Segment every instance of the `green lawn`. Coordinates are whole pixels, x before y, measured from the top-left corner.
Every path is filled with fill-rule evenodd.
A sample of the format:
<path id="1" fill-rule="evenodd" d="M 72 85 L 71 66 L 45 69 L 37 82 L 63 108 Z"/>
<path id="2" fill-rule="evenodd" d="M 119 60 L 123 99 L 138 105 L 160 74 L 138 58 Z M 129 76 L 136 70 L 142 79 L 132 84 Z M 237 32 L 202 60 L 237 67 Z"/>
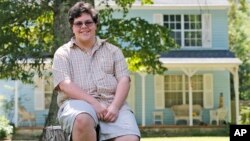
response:
<path id="1" fill-rule="evenodd" d="M 142 138 L 141 141 L 229 141 L 229 137 L 156 137 L 154 138 Z"/>

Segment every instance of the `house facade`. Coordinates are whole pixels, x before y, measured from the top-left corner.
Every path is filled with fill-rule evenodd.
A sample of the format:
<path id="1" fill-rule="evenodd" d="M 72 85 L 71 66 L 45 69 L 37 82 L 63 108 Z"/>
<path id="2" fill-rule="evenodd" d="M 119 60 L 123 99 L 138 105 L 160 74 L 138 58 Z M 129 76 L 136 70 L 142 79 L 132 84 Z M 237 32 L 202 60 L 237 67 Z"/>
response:
<path id="1" fill-rule="evenodd" d="M 162 75 L 156 75 L 140 73 L 131 73 L 131 87 L 127 101 L 131 107 L 135 114 L 137 122 L 141 126 L 148 126 L 161 124 L 164 125 L 185 125 L 189 126 L 205 124 L 219 125 L 220 121 L 232 122 L 232 114 L 236 117 L 235 122 L 238 123 L 239 117 L 238 67 L 241 62 L 233 53 L 229 51 L 228 30 L 228 19 L 227 15 L 229 8 L 229 3 L 225 0 L 216 1 L 212 0 L 154 0 L 154 4 L 141 6 L 140 1 L 136 1 L 129 12 L 128 17 L 140 17 L 151 23 L 159 24 L 167 27 L 172 30 L 172 36 L 181 47 L 180 49 L 161 54 L 160 60 L 168 70 Z M 34 77 L 35 85 L 23 84 L 19 81 L 7 80 L 0 80 L 0 105 L 4 106 L 4 101 L 9 101 L 13 99 L 14 105 L 22 105 L 30 115 L 35 117 L 35 126 L 43 126 L 47 115 L 51 96 L 53 90 L 52 85 L 51 77 L 45 75 L 43 78 Z M 1 107 L 0 114 L 4 114 L 10 118 L 13 122 L 17 122 L 21 126 L 29 126 L 32 118 L 28 120 L 24 120 L 21 114 L 18 110 L 13 110 L 9 116 Z M 235 100 L 234 113 L 231 109 L 231 99 Z M 230 85 L 230 75 L 233 81 L 233 86 Z M 234 96 L 232 98 L 231 87 L 233 87 Z M 16 100 L 19 96 L 18 104 Z"/>
<path id="2" fill-rule="evenodd" d="M 134 109 L 137 119 L 142 126 L 156 124 L 170 125 L 175 124 L 186 124 L 190 126 L 197 124 L 213 124 L 216 120 L 217 124 L 222 120 L 228 122 L 233 122 L 231 118 L 235 113 L 235 122 L 238 123 L 239 117 L 238 67 L 241 62 L 233 53 L 229 51 L 228 30 L 228 16 L 229 4 L 227 0 L 216 1 L 210 0 L 187 1 L 183 0 L 171 0 L 165 1 L 159 0 L 155 0 L 153 5 L 140 6 L 140 4 L 134 6 L 130 12 L 131 17 L 135 17 L 139 16 L 152 23 L 156 23 L 168 27 L 172 31 L 171 35 L 180 46 L 181 48 L 177 50 L 173 50 L 167 53 L 162 53 L 160 60 L 167 69 L 169 70 L 162 75 L 134 74 L 135 83 L 131 92 L 130 98 L 132 96 L 130 104 Z M 231 99 L 235 100 L 234 112 L 231 112 Z M 230 74 L 233 80 L 233 85 L 230 85 Z M 231 90 L 233 86 L 234 95 L 232 98 Z M 195 108 L 198 104 L 201 108 Z M 224 112 L 219 112 L 222 108 Z"/>

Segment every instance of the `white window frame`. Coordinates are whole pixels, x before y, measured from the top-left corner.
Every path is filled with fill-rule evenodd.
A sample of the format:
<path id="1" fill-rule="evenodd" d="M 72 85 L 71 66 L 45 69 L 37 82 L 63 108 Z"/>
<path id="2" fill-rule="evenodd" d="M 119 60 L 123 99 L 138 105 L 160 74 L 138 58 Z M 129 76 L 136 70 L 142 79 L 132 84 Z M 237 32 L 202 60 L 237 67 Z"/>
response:
<path id="1" fill-rule="evenodd" d="M 200 74 L 198 75 L 202 75 L 202 81 L 201 79 L 199 83 L 201 82 L 202 84 L 202 86 L 197 90 L 192 91 L 194 92 L 200 92 L 203 94 L 201 99 L 202 103 L 201 106 L 203 106 L 205 108 L 209 108 L 213 107 L 213 75 L 211 74 Z M 166 92 L 170 92 L 172 90 L 167 91 L 166 88 L 167 85 L 164 77 L 166 77 L 163 75 L 157 75 L 154 77 L 155 85 L 155 108 L 158 109 L 162 109 L 171 107 L 172 105 L 167 106 L 166 103 L 165 99 L 166 95 Z M 183 93 L 182 94 L 182 103 L 180 104 L 187 104 L 186 101 L 187 103 L 186 99 L 188 99 L 187 91 L 188 92 L 186 85 L 187 81 L 185 81 L 186 78 L 184 74 L 182 75 L 181 76 L 181 80 L 180 80 L 182 84 L 181 90 L 174 90 L 171 92 L 177 92 Z M 199 82 L 193 82 L 193 80 L 192 79 L 192 83 L 197 83 Z M 194 94 L 193 96 L 195 96 Z M 195 99 L 194 97 L 193 99 Z"/>
<path id="2" fill-rule="evenodd" d="M 176 15 L 181 15 L 181 20 L 182 18 L 181 25 L 182 29 L 181 30 L 181 47 L 186 48 L 211 48 L 212 46 L 212 19 L 211 14 L 207 13 L 203 13 L 205 14 L 188 14 L 191 15 L 201 15 L 201 37 L 201 46 L 197 46 L 191 47 L 192 46 L 185 47 L 184 44 L 184 29 L 183 31 L 184 23 L 184 16 L 185 14 L 174 14 Z M 164 24 L 164 15 L 160 13 L 157 13 L 153 14 L 153 23 L 155 23 L 163 26 Z M 167 15 L 171 15 L 171 14 L 164 14 Z"/>
<path id="3" fill-rule="evenodd" d="M 164 23 L 164 25 L 168 24 L 168 27 L 171 27 L 171 24 L 174 24 L 176 27 L 176 24 L 180 24 L 180 29 L 172 29 L 173 32 L 180 32 L 181 36 L 181 42 L 180 46 L 183 47 L 189 48 L 192 47 L 201 47 L 203 46 L 202 39 L 202 24 L 203 20 L 202 19 L 202 15 L 200 14 L 168 14 L 170 15 L 165 15 L 163 16 L 168 16 L 169 21 L 165 21 L 163 17 Z M 190 21 L 185 21 L 185 16 L 188 16 L 189 18 L 194 17 L 196 19 L 195 22 L 193 23 L 189 20 Z M 180 16 L 180 23 L 175 20 L 176 21 L 172 21 L 171 22 L 170 17 L 173 16 L 176 18 L 178 16 Z M 195 45 L 185 45 L 185 40 L 190 40 L 190 42 L 196 41 Z M 196 37 L 199 36 L 197 35 L 191 38 L 191 33 L 193 32 L 198 32 L 199 35 L 200 32 L 200 37 Z M 189 24 L 189 29 L 185 29 L 185 24 Z M 197 24 L 196 27 L 191 28 L 191 24 Z M 185 37 L 185 34 L 190 34 L 190 37 Z M 200 16 L 200 20 L 201 21 L 197 20 L 199 17 L 197 16 Z M 200 26 L 201 27 L 197 26 L 200 22 Z M 196 42 L 199 41 L 200 43 Z"/>

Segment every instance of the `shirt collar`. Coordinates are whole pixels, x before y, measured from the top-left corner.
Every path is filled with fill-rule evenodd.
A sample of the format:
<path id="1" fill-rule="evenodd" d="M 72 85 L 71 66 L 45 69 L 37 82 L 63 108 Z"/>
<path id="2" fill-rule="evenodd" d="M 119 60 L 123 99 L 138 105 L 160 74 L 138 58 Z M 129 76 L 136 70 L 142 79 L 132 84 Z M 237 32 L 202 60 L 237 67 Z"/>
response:
<path id="1" fill-rule="evenodd" d="M 105 39 L 100 39 L 97 35 L 96 38 L 96 42 L 93 48 L 93 50 L 96 50 L 97 49 L 104 44 L 107 40 Z M 76 37 L 72 37 L 70 41 L 70 47 L 75 48 L 76 46 L 75 41 L 76 43 L 75 38 Z"/>

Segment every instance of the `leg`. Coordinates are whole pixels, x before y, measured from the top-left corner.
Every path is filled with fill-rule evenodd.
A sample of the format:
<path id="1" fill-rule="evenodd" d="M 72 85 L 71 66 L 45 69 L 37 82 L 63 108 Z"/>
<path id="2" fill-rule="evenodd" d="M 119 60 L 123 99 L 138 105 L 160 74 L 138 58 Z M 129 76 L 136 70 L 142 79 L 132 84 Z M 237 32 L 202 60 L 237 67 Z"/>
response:
<path id="1" fill-rule="evenodd" d="M 136 122 L 136 120 L 132 111 L 126 106 L 128 105 L 125 105 L 120 109 L 118 117 L 115 122 L 105 122 L 101 121 L 99 122 L 100 126 L 100 140 L 115 141 L 139 141 L 140 139 L 140 131 Z"/>
<path id="2" fill-rule="evenodd" d="M 134 135 L 123 135 L 125 136 L 121 136 L 114 139 L 111 141 L 139 141 L 140 140 L 138 136 Z"/>
<path id="3" fill-rule="evenodd" d="M 82 140 L 91 141 L 96 141 L 97 136 L 96 138 L 95 122 L 92 117 L 88 114 L 82 113 L 84 114 L 79 114 L 75 119 L 72 132 L 72 140 L 75 141 L 84 141 Z"/>

